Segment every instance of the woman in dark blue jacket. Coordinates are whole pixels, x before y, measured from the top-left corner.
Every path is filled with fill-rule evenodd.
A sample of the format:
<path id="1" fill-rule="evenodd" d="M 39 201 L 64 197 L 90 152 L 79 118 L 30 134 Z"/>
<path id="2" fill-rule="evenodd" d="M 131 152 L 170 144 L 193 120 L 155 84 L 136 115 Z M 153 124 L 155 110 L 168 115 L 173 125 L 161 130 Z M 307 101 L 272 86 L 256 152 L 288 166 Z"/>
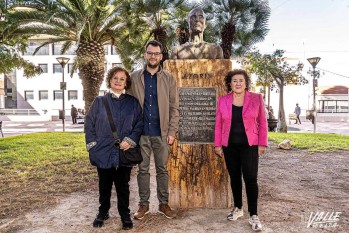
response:
<path id="1" fill-rule="evenodd" d="M 133 225 L 130 217 L 129 200 L 129 184 L 132 167 L 124 166 L 119 163 L 119 149 L 126 150 L 138 145 L 143 128 L 142 109 L 137 99 L 124 92 L 131 86 L 131 81 L 129 73 L 124 69 L 120 67 L 113 67 L 108 73 L 106 80 L 107 86 L 111 91 L 104 96 L 99 96 L 95 98 L 86 116 L 85 129 L 86 146 L 89 153 L 91 164 L 97 167 L 99 179 L 99 201 L 100 205 L 98 214 L 93 223 L 93 227 L 102 227 L 105 220 L 109 218 L 110 201 L 113 182 L 116 188 L 118 204 L 117 206 L 121 218 L 124 230 L 132 229 Z M 115 142 L 109 122 L 107 113 L 102 98 L 106 98 L 111 110 L 113 120 L 117 130 L 118 137 L 121 141 L 119 148 L 114 145 Z"/>

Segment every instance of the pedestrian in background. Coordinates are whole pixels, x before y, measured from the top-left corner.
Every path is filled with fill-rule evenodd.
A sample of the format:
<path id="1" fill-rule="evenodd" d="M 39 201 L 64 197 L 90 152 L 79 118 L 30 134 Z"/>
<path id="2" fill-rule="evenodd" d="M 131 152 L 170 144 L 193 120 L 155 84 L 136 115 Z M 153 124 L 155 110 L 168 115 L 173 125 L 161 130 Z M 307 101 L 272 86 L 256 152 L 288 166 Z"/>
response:
<path id="1" fill-rule="evenodd" d="M 71 105 L 71 116 L 73 124 L 77 124 L 77 121 L 78 111 L 76 107 L 73 106 L 75 105 Z"/>
<path id="2" fill-rule="evenodd" d="M 162 69 L 160 62 L 162 58 L 163 47 L 161 43 L 157 41 L 151 41 L 146 44 L 144 57 L 146 61 L 146 66 L 142 69 L 136 71 L 131 74 L 132 84 L 130 94 L 136 97 L 143 108 L 144 130 L 140 140 L 140 144 L 143 160 L 139 166 L 137 178 L 140 198 L 138 211 L 134 215 L 134 219 L 142 219 L 149 211 L 150 185 L 150 157 L 153 153 L 156 169 L 157 193 L 159 204 L 158 212 L 170 218 L 176 217 L 176 213 L 168 205 L 169 196 L 168 185 L 168 173 L 167 166 L 169 155 L 169 145 L 173 144 L 179 123 L 179 98 L 175 78 L 167 71 Z"/>
<path id="3" fill-rule="evenodd" d="M 227 217 L 227 219 L 233 221 L 243 216 L 242 201 L 242 175 L 245 183 L 249 215 L 249 221 L 254 231 L 258 231 L 262 230 L 262 225 L 259 219 L 257 210 L 258 194 L 258 185 L 257 181 L 259 157 L 265 153 L 268 145 L 268 138 L 267 134 L 268 130 L 264 103 L 261 95 L 254 93 L 248 91 L 250 86 L 250 78 L 245 70 L 234 70 L 227 73 L 225 80 L 228 94 L 219 98 L 216 115 L 215 136 L 214 143 L 215 149 L 215 153 L 220 156 L 224 155 L 226 166 L 230 175 L 231 187 L 233 193 L 234 207 Z"/>
<path id="4" fill-rule="evenodd" d="M 297 102 L 296 105 L 294 112 L 296 115 L 296 120 L 295 124 L 301 124 L 300 118 L 299 117 L 301 113 L 301 109 L 298 104 Z"/>
<path id="5" fill-rule="evenodd" d="M 99 211 L 93 223 L 93 227 L 102 227 L 105 220 L 109 219 L 109 214 L 111 194 L 113 184 L 115 185 L 117 196 L 117 207 L 122 223 L 122 229 L 128 230 L 134 227 L 130 216 L 129 201 L 130 192 L 129 187 L 130 177 L 132 166 L 125 166 L 120 163 L 120 154 L 119 150 L 127 150 L 132 147 L 135 147 L 139 142 L 143 128 L 142 109 L 137 99 L 132 96 L 124 93 L 131 85 L 131 81 L 129 73 L 124 69 L 120 67 L 115 67 L 109 70 L 106 80 L 107 86 L 111 90 L 104 96 L 99 96 L 95 98 L 86 116 L 85 129 L 86 147 L 89 152 L 91 164 L 97 167 L 99 182 Z M 121 141 L 116 147 L 115 141 L 109 121 L 108 116 L 103 100 L 106 100 L 110 107 L 113 122 L 114 122 L 118 136 Z"/>

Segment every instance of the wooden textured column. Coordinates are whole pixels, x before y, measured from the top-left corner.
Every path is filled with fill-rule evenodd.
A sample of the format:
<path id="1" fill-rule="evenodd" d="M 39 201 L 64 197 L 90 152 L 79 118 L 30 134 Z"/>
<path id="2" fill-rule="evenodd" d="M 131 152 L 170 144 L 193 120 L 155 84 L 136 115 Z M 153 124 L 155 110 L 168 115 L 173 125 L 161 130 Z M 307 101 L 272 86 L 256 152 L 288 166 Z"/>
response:
<path id="1" fill-rule="evenodd" d="M 226 208 L 231 206 L 231 194 L 228 174 L 225 167 L 224 158 L 217 157 L 214 153 L 213 140 L 215 113 L 216 105 L 218 101 L 218 97 L 225 94 L 224 77 L 227 72 L 233 68 L 230 60 L 215 60 L 201 59 L 199 60 L 167 60 L 164 64 L 164 68 L 172 73 L 176 78 L 180 96 L 180 126 L 178 138 L 172 146 L 168 165 L 169 177 L 170 206 L 177 208 L 194 208 L 198 207 L 213 208 Z"/>

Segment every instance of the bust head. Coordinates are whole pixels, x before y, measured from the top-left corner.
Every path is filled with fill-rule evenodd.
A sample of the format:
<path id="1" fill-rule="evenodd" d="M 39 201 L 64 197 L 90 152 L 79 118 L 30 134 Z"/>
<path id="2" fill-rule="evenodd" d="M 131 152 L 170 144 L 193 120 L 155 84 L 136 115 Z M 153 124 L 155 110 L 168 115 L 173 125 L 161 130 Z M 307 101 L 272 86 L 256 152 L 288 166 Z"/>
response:
<path id="1" fill-rule="evenodd" d="M 203 33 L 206 27 L 206 16 L 204 12 L 200 7 L 196 7 L 189 12 L 187 20 L 190 34 L 195 33 Z"/>
<path id="2" fill-rule="evenodd" d="M 203 34 L 206 27 L 206 16 L 204 12 L 200 7 L 196 7 L 189 12 L 188 15 L 187 21 L 189 29 L 190 37 L 190 42 L 185 43 L 179 46 L 174 47 L 172 50 L 172 56 L 171 54 L 172 59 L 223 59 L 223 53 L 222 49 L 219 45 L 208 43 L 203 40 Z"/>

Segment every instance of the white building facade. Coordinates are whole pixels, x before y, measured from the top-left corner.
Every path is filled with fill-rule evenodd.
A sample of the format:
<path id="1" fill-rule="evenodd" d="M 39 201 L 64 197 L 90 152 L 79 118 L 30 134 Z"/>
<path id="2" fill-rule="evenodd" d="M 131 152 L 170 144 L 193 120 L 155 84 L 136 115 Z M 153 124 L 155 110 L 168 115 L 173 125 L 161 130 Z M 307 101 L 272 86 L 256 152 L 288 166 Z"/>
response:
<path id="1" fill-rule="evenodd" d="M 65 99 L 65 112 L 66 118 L 70 118 L 70 109 L 72 104 L 77 108 L 84 109 L 84 101 L 82 84 L 77 71 L 71 78 L 70 71 L 71 71 L 75 55 L 74 54 L 75 48 L 73 48 L 65 54 L 61 54 L 61 44 L 53 44 L 47 45 L 41 48 L 36 55 L 31 55 L 34 51 L 44 40 L 30 40 L 27 52 L 23 54 L 23 58 L 41 67 L 43 71 L 43 74 L 30 78 L 24 77 L 23 70 L 16 70 L 12 73 L 6 75 L 2 78 L 3 82 L 3 94 L 1 98 L 0 112 L 6 115 L 34 115 L 39 116 L 44 120 L 54 120 L 58 119 L 59 112 L 62 108 L 63 103 L 62 96 L 62 91 L 59 86 L 63 79 L 62 67 L 55 58 L 63 56 L 70 58 L 69 62 L 64 69 L 64 81 L 66 82 Z M 122 66 L 120 58 L 110 44 L 104 46 L 106 56 L 105 67 L 105 73 L 114 66 Z M 107 88 L 104 81 L 99 94 L 103 95 Z"/>
<path id="2" fill-rule="evenodd" d="M 320 87 L 318 91 L 317 101 L 318 101 L 317 113 L 319 121 L 338 122 L 349 122 L 349 87 L 345 86 L 326 86 L 324 87 Z"/>

